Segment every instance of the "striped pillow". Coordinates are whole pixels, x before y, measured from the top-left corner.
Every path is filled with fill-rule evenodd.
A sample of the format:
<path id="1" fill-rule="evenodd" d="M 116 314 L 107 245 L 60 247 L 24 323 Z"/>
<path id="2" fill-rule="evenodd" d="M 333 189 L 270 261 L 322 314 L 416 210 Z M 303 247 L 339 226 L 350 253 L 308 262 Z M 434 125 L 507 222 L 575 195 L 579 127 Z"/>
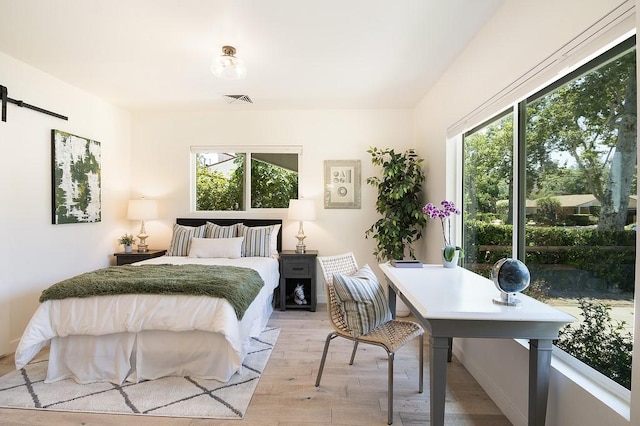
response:
<path id="1" fill-rule="evenodd" d="M 238 225 L 239 236 L 243 236 L 244 240 L 242 246 L 242 257 L 271 257 L 271 237 L 274 227 L 273 225 L 257 227 L 248 227 L 242 224 Z"/>
<path id="2" fill-rule="evenodd" d="M 237 237 L 236 232 L 237 225 L 235 224 L 228 226 L 222 226 L 215 224 L 211 222 L 206 222 L 206 227 L 205 238 L 232 238 Z"/>
<path id="3" fill-rule="evenodd" d="M 383 324 L 391 320 L 392 318 L 385 293 L 376 276 L 368 265 L 364 265 L 361 269 L 351 275 L 337 273 L 333 275 L 333 285 L 344 315 L 346 323 L 355 338 L 368 333 Z"/>
<path id="4" fill-rule="evenodd" d="M 173 230 L 172 238 L 168 252 L 165 254 L 168 256 L 186 256 L 188 255 L 191 242 L 191 238 L 202 238 L 205 236 L 206 224 L 198 227 L 193 227 L 175 224 Z"/>

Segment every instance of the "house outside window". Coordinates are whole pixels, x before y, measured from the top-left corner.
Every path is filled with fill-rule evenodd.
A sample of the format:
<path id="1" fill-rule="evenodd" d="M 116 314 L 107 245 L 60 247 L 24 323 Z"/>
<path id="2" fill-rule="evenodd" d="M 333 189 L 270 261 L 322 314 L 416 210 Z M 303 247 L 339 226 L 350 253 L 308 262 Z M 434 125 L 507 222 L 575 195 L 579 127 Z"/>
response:
<path id="1" fill-rule="evenodd" d="M 300 149 L 295 147 L 192 147 L 192 203 L 194 211 L 242 211 L 253 209 L 287 208 L 290 199 L 298 199 L 298 170 Z"/>
<path id="2" fill-rule="evenodd" d="M 635 36 L 519 103 L 512 109 L 501 113 L 463 135 L 463 266 L 488 277 L 491 266 L 502 257 L 515 257 L 525 262 L 531 272 L 531 283 L 526 293 L 575 316 L 579 321 L 563 330 L 557 345 L 568 353 L 626 388 L 630 390 L 635 274 L 637 203 L 637 121 Z"/>

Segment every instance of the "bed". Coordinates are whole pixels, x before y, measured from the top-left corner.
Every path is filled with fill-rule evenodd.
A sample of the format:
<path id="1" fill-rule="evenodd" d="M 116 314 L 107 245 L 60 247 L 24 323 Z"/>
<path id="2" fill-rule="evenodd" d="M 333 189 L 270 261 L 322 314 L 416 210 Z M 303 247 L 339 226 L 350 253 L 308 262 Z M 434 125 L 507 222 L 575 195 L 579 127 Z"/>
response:
<path id="1" fill-rule="evenodd" d="M 44 300 L 33 315 L 19 343 L 15 356 L 16 369 L 22 368 L 46 346 L 50 346 L 46 383 L 71 378 L 80 383 L 107 382 L 118 383 L 135 382 L 173 375 L 228 381 L 241 367 L 251 339 L 263 330 L 274 307 L 274 290 L 278 287 L 279 273 L 277 254 L 281 249 L 281 220 L 243 219 L 210 219 L 178 218 L 174 226 L 171 245 L 166 255 L 125 266 L 115 266 L 94 273 L 117 272 L 140 275 L 164 268 L 159 274 L 168 277 L 171 285 L 183 286 L 172 274 L 174 269 L 193 268 L 200 270 L 233 269 L 259 276 L 262 285 L 255 289 L 256 297 L 245 303 L 246 308 L 239 312 L 237 305 L 225 298 L 202 294 L 178 294 L 128 293 L 129 289 L 122 293 Z M 57 285 L 42 292 L 42 298 Z M 182 276 L 192 276 L 188 269 Z"/>

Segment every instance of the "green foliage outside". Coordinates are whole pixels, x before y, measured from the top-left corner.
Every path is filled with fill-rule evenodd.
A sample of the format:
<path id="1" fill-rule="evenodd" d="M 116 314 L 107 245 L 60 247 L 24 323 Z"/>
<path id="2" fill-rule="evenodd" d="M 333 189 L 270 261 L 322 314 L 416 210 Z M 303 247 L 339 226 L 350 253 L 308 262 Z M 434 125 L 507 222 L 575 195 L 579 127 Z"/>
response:
<path id="1" fill-rule="evenodd" d="M 233 162 L 237 167 L 232 171 L 229 178 L 219 171 L 213 170 L 206 166 L 201 158 L 197 155 L 196 162 L 196 211 L 236 211 L 245 210 L 244 193 L 244 183 L 245 179 L 244 166 L 246 156 L 238 153 Z M 298 173 L 264 162 L 251 160 L 251 208 L 287 208 L 290 199 L 298 199 Z"/>
<path id="2" fill-rule="evenodd" d="M 525 234 L 527 245 L 525 262 L 531 271 L 531 285 L 524 293 L 539 300 L 544 300 L 569 276 L 571 281 L 576 281 L 576 276 L 597 278 L 609 291 L 634 293 L 635 279 L 635 252 L 636 230 L 600 230 L 596 228 L 550 226 L 546 227 L 527 227 Z M 584 321 L 566 327 L 561 330 L 557 346 L 578 359 L 630 390 L 633 337 L 624 327 L 624 322 L 613 320 L 610 315 L 611 306 L 599 302 L 580 299 L 579 303 Z M 474 233 L 477 243 L 465 258 L 468 268 L 486 277 L 490 276 L 490 266 L 500 259 L 511 256 L 511 249 L 513 226 L 473 221 L 466 224 L 465 232 Z M 575 271 L 568 270 L 564 275 L 553 267 L 574 267 Z M 550 272 L 551 279 L 545 278 L 545 272 Z M 577 279 L 581 286 L 586 286 L 583 280 Z M 586 292 L 587 288 L 577 289 Z M 554 248 L 548 252 L 547 247 Z"/>
<path id="3" fill-rule="evenodd" d="M 541 197 L 536 200 L 536 204 L 538 209 L 538 216 L 542 219 L 543 223 L 552 224 L 556 223 L 561 222 L 562 216 L 561 210 L 561 206 L 560 202 L 556 199 L 552 197 Z"/>
<path id="4" fill-rule="evenodd" d="M 197 155 L 196 164 L 196 210 L 203 211 L 242 210 L 243 204 L 243 200 L 241 188 L 242 179 L 239 179 L 238 174 L 234 172 L 230 178 L 226 178 L 221 172 L 209 169 Z M 244 161 L 244 156 L 238 158 Z"/>
<path id="5" fill-rule="evenodd" d="M 621 229 L 626 225 L 630 194 L 637 193 L 636 153 L 637 131 L 636 93 L 637 89 L 634 41 L 627 47 L 628 51 L 549 92 L 535 99 L 522 103 L 525 121 L 523 145 L 519 150 L 524 156 L 525 198 L 543 204 L 555 195 L 582 194 L 593 194 L 602 206 L 594 217 L 599 229 Z M 512 223 L 514 205 L 513 188 L 513 170 L 518 160 L 513 157 L 514 132 L 514 115 L 511 113 L 496 119 L 490 124 L 464 137 L 464 188 L 463 211 L 471 217 L 492 213 L 505 223 Z M 554 218 L 555 207 L 546 202 L 546 223 L 559 223 Z M 574 217 L 568 219 L 583 224 L 592 220 Z"/>
<path id="6" fill-rule="evenodd" d="M 625 330 L 625 322 L 612 320 L 610 313 L 611 307 L 605 304 L 579 299 L 579 305 L 582 311 L 583 320 L 575 325 L 568 325 L 561 329 L 556 345 L 565 351 L 628 389 L 631 389 L 631 377 L 633 338 L 631 334 Z"/>
<path id="7" fill-rule="evenodd" d="M 632 228 L 634 209 L 630 204 L 631 196 L 637 193 L 637 85 L 635 37 L 576 72 L 570 79 L 542 90 L 538 95 L 518 103 L 517 115 L 511 112 L 496 117 L 481 128 L 464 136 L 463 197 L 465 267 L 488 277 L 490 268 L 498 259 L 513 256 L 513 236 L 525 239 L 525 261 L 531 272 L 531 284 L 526 293 L 538 299 L 560 294 L 605 296 L 609 293 L 634 294 L 635 281 L 636 233 Z M 580 302 L 585 321 L 565 329 L 558 345 L 574 356 L 625 386 L 630 387 L 632 338 L 609 315 L 610 307 L 594 302 Z M 554 196 L 592 194 L 600 205 L 577 211 L 561 210 Z M 517 202 L 513 185 L 514 174 L 524 186 L 517 191 L 527 200 L 524 229 L 515 229 L 512 225 Z M 536 200 L 536 211 L 532 213 L 531 200 Z M 518 132 L 514 135 L 514 120 L 518 123 Z M 518 158 L 513 154 L 516 139 Z"/>
<path id="8" fill-rule="evenodd" d="M 251 179 L 251 202 L 252 208 L 277 208 L 275 207 L 287 208 L 290 199 L 298 199 L 298 174 L 294 172 L 260 161 L 252 160 Z"/>
<path id="9" fill-rule="evenodd" d="M 636 231 L 626 230 L 599 230 L 598 228 L 550 226 L 548 227 L 527 227 L 525 231 L 525 240 L 527 245 L 525 262 L 531 270 L 533 279 L 540 270 L 553 265 L 570 266 L 582 271 L 588 272 L 603 282 L 606 289 L 616 289 L 633 294 L 635 283 L 635 249 Z M 493 265 L 498 259 L 512 256 L 512 225 L 501 225 L 476 221 L 466 221 L 464 232 L 468 235 L 474 234 L 476 243 L 465 248 L 466 253 L 465 260 L 467 267 L 488 277 L 488 266 Z"/>

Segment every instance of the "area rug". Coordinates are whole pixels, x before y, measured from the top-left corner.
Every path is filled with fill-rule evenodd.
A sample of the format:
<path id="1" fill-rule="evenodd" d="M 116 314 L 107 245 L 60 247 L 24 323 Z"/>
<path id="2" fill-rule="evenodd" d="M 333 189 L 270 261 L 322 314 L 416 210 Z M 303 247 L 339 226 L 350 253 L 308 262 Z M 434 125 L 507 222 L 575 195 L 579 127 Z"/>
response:
<path id="1" fill-rule="evenodd" d="M 240 371 L 225 383 L 214 380 L 205 380 L 188 377 L 168 377 L 135 384 L 127 383 L 120 385 L 110 383 L 78 384 L 70 379 L 48 384 L 44 383 L 47 365 L 47 358 L 35 359 L 20 371 L 14 371 L 0 377 L 0 407 L 119 414 L 134 414 L 158 416 L 187 417 L 223 419 L 242 419 L 245 413 L 280 332 L 280 328 L 266 328 L 258 338 L 252 339 L 249 352 Z"/>

